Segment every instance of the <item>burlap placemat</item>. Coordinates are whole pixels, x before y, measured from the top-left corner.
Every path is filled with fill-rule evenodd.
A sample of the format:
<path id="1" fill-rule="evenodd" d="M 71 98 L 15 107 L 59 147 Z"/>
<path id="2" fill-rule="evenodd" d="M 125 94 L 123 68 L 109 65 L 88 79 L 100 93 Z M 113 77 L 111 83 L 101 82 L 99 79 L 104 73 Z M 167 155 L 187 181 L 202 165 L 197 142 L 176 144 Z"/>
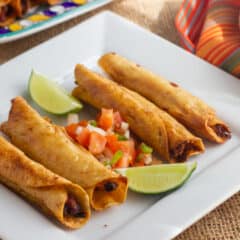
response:
<path id="1" fill-rule="evenodd" d="M 106 9 L 111 10 L 131 20 L 169 40 L 176 44 L 180 44 L 178 38 L 174 25 L 174 18 L 180 4 L 181 0 L 117 0 L 107 6 L 95 11 L 76 18 L 67 22 L 50 29 L 18 41 L 7 44 L 0 45 L 0 63 L 3 63 L 17 55 L 39 44 L 68 29 L 89 17 L 97 13 Z M 174 240 L 240 240 L 240 194 L 237 194 L 223 204 L 180 235 Z M 2 79 L 4 82 L 4 75 Z M 207 191 L 206 194 L 210 194 Z"/>

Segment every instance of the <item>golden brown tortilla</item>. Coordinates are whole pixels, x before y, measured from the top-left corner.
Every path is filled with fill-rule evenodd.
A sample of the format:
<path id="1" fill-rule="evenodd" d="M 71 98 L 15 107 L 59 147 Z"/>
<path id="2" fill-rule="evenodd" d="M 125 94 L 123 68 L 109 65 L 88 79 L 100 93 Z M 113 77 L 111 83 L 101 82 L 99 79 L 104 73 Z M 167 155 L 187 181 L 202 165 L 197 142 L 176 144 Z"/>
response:
<path id="1" fill-rule="evenodd" d="M 154 74 L 140 66 L 114 53 L 108 53 L 101 57 L 98 64 L 110 75 L 113 80 L 142 95 L 154 103 L 160 108 L 167 112 L 188 128 L 192 130 L 197 136 L 203 137 L 213 142 L 222 143 L 231 138 L 231 133 L 229 127 L 221 120 L 216 115 L 215 110 L 210 107 L 200 99 L 192 95 L 188 92 L 178 86 L 177 84 L 167 81 L 161 77 Z"/>
<path id="2" fill-rule="evenodd" d="M 4 133 L 9 136 L 12 142 L 34 160 L 39 162 L 52 171 L 82 186 L 89 194 L 91 204 L 94 209 L 99 210 L 115 205 L 125 202 L 128 184 L 127 183 L 127 179 L 112 171 L 104 166 L 89 152 L 82 147 L 74 143 L 66 133 L 64 128 L 52 124 L 43 118 L 33 109 L 32 109 L 22 97 L 18 97 L 13 99 L 8 121 L 2 124 L 1 128 Z"/>
<path id="3" fill-rule="evenodd" d="M 88 195 L 81 187 L 53 173 L 39 164 L 28 158 L 24 153 L 8 142 L 4 138 L 0 136 L 0 181 L 16 192 L 23 196 L 24 198 L 38 206 L 45 213 L 51 216 L 66 227 L 74 229 L 82 227 L 88 220 L 90 216 L 90 208 Z"/>
<path id="4" fill-rule="evenodd" d="M 89 70 L 82 65 L 77 65 L 75 68 L 75 78 L 78 86 L 74 89 L 72 94 L 76 97 L 98 108 L 112 108 L 120 112 L 123 117 L 129 124 L 132 131 L 141 139 L 150 145 L 159 152 L 160 155 L 170 162 L 178 162 L 187 160 L 188 157 L 198 154 L 204 151 L 204 146 L 201 140 L 193 135 L 179 123 L 167 113 L 159 109 L 153 104 L 138 94 L 125 88 L 120 86 L 112 81 L 105 78 Z"/>

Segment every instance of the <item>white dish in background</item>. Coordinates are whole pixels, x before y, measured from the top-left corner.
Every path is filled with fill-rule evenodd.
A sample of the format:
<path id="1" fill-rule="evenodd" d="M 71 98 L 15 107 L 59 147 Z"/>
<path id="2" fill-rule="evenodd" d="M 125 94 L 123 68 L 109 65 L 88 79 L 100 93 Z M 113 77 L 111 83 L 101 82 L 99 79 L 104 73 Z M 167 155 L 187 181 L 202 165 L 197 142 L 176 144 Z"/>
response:
<path id="1" fill-rule="evenodd" d="M 198 168 L 188 182 L 180 189 L 164 197 L 158 196 L 146 196 L 130 192 L 126 203 L 118 207 L 114 207 L 103 212 L 93 213 L 90 222 L 80 230 L 72 231 L 66 231 L 55 225 L 47 218 L 22 199 L 4 187 L 0 185 L 0 238 L 7 240 L 32 239 L 36 240 L 53 239 L 64 240 L 68 239 L 121 240 L 128 240 L 133 239 L 144 240 L 148 238 L 152 240 L 164 240 L 171 239 L 235 193 L 240 190 L 240 163 L 239 159 L 240 151 L 240 125 L 239 120 L 240 104 L 240 82 L 233 77 L 167 41 L 145 30 L 110 12 L 105 12 L 40 45 L 8 62 L 0 67 L 0 75 L 2 79 L 0 91 L 0 121 L 6 120 L 10 104 L 10 99 L 18 95 L 26 96 L 28 78 L 32 68 L 49 76 L 57 79 L 70 89 L 73 85 L 72 71 L 76 63 L 83 63 L 96 70 L 96 62 L 98 57 L 104 53 L 113 51 L 131 59 L 189 90 L 204 100 L 215 108 L 219 116 L 230 125 L 233 135 L 231 140 L 222 145 L 207 144 L 205 153 L 191 159 L 198 161 Z M 82 113 L 83 118 L 90 113 L 86 108 Z M 62 123 L 63 118 L 57 120 Z"/>
<path id="2" fill-rule="evenodd" d="M 8 26 L 0 28 L 0 44 L 9 42 L 14 41 L 44 30 L 76 17 L 95 9 L 107 4 L 113 0 L 86 0 L 86 3 L 82 4 L 77 0 L 64 0 L 55 5 L 51 6 L 37 6 L 29 10 L 27 14 L 20 19 L 18 19 L 12 24 Z M 36 19 L 33 22 L 32 17 Z"/>

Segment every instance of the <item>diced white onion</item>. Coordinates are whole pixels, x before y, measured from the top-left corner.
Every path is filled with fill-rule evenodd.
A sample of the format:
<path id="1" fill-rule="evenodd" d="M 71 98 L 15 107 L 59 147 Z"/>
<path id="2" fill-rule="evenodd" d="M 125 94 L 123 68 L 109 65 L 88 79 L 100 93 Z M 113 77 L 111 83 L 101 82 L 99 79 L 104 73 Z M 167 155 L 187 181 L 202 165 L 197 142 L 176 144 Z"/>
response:
<path id="1" fill-rule="evenodd" d="M 123 131 L 127 131 L 129 127 L 129 124 L 128 123 L 123 121 L 121 124 L 121 128 Z"/>
<path id="2" fill-rule="evenodd" d="M 152 162 L 152 158 L 151 154 L 145 154 L 144 159 L 144 164 L 146 165 L 150 165 Z"/>
<path id="3" fill-rule="evenodd" d="M 78 123 L 79 121 L 79 119 L 78 114 L 70 113 L 69 115 L 68 113 L 67 120 L 67 125 L 74 124 L 74 123 Z"/>
<path id="4" fill-rule="evenodd" d="M 81 133 L 83 129 L 83 128 L 84 127 L 78 126 L 76 130 L 76 134 L 78 135 L 81 134 Z"/>
<path id="5" fill-rule="evenodd" d="M 106 132 L 102 129 L 97 127 L 91 126 L 93 125 L 88 124 L 87 127 L 88 130 L 92 132 L 93 131 L 94 131 L 100 134 L 101 135 L 106 136 Z"/>
<path id="6" fill-rule="evenodd" d="M 128 140 L 130 137 L 130 131 L 128 129 L 124 134 L 124 135 Z"/>

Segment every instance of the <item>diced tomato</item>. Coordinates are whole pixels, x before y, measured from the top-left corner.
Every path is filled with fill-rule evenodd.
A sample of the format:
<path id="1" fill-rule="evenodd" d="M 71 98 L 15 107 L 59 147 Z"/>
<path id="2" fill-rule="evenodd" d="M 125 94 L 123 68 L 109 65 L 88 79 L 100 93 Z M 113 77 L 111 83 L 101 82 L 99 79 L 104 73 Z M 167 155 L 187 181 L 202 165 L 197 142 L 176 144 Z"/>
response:
<path id="1" fill-rule="evenodd" d="M 83 128 L 81 132 L 81 133 L 76 136 L 76 141 L 81 145 L 86 148 L 88 148 L 90 139 L 90 137 L 91 131 L 90 133 L 89 129 L 85 128 Z"/>
<path id="2" fill-rule="evenodd" d="M 119 151 L 118 143 L 118 139 L 116 135 L 112 134 L 113 135 L 107 135 L 106 137 L 107 141 L 107 145 L 112 152 L 115 153 L 118 149 Z"/>
<path id="3" fill-rule="evenodd" d="M 74 123 L 67 126 L 65 128 L 69 136 L 70 136 L 74 139 L 76 140 L 77 135 L 76 131 L 79 126 L 86 127 L 88 125 L 88 121 L 84 120 L 83 120 L 78 123 Z"/>
<path id="4" fill-rule="evenodd" d="M 93 154 L 99 154 L 103 152 L 105 148 L 107 141 L 106 137 L 96 132 L 91 132 L 90 137 L 89 145 L 88 147 L 89 151 Z"/>
<path id="5" fill-rule="evenodd" d="M 76 130 L 79 125 L 74 123 L 75 124 L 71 124 L 65 127 L 66 131 L 67 131 L 68 135 L 74 139 L 76 139 Z"/>
<path id="6" fill-rule="evenodd" d="M 142 163 L 140 163 L 139 163 L 138 159 L 138 155 L 141 153 L 139 149 L 135 149 L 134 154 L 134 156 L 132 162 L 130 162 L 131 167 L 132 166 L 136 166 L 134 165 L 138 166 L 142 166 L 142 164 L 143 163 L 143 164 L 144 166 L 143 160 L 142 162 Z"/>
<path id="7" fill-rule="evenodd" d="M 120 161 L 119 165 L 120 164 L 124 163 L 125 166 L 127 164 L 125 162 L 127 157 L 128 165 L 133 163 L 135 161 L 136 155 L 135 144 L 133 140 L 123 141 L 118 141 L 117 136 L 115 135 L 108 135 L 107 137 L 106 135 L 107 141 L 107 145 L 112 152 L 114 153 L 119 150 L 121 150 L 124 154 L 124 159 L 118 160 Z"/>
<path id="8" fill-rule="evenodd" d="M 95 131 L 93 126 L 91 131 L 89 126 L 90 122 L 89 121 L 83 120 L 76 124 L 72 124 L 66 127 L 66 130 L 70 136 L 74 138 L 78 143 L 89 150 L 93 155 L 101 154 L 106 155 L 108 159 L 112 159 L 117 152 L 121 152 L 121 156 L 119 156 L 118 161 L 114 161 L 114 168 L 120 168 L 138 165 L 142 165 L 142 162 L 136 161 L 137 150 L 135 148 L 135 143 L 133 139 L 123 139 L 119 138 L 119 134 L 118 130 L 120 131 L 123 124 L 123 120 L 119 112 L 113 112 L 113 109 L 102 109 L 101 113 L 97 121 L 97 126 L 103 130 L 104 134 L 102 134 L 96 130 Z M 112 130 L 118 133 L 110 133 L 111 131 L 106 130 Z M 107 134 L 105 137 L 105 133 Z"/>
<path id="9" fill-rule="evenodd" d="M 129 155 L 128 154 L 124 154 L 122 158 L 112 167 L 115 168 L 127 168 L 129 165 Z"/>
<path id="10" fill-rule="evenodd" d="M 106 136 L 107 140 L 107 145 L 111 150 L 114 153 L 119 150 L 120 150 L 127 154 L 131 156 L 133 160 L 135 159 L 136 155 L 135 144 L 133 140 L 123 141 L 118 141 L 118 139 L 116 135 L 108 135 Z"/>
<path id="11" fill-rule="evenodd" d="M 145 160 L 148 154 L 142 153 L 141 149 L 137 149 L 139 150 L 136 150 L 136 155 L 135 160 L 131 166 L 135 167 L 138 166 L 145 166 L 146 164 L 145 165 Z"/>
<path id="12" fill-rule="evenodd" d="M 86 120 L 81 120 L 78 124 L 78 125 L 83 127 L 87 127 L 88 123 L 88 121 Z"/>
<path id="13" fill-rule="evenodd" d="M 118 129 L 121 128 L 121 124 L 123 120 L 122 119 L 121 115 L 120 114 L 117 110 L 115 113 L 114 111 L 114 128 Z"/>
<path id="14" fill-rule="evenodd" d="M 101 114 L 98 121 L 98 126 L 105 130 L 111 129 L 113 127 L 114 121 L 113 113 L 113 109 L 105 109 L 103 108 L 101 112 Z"/>
<path id="15" fill-rule="evenodd" d="M 133 140 L 129 140 L 127 141 L 119 141 L 118 144 L 118 149 L 121 150 L 129 156 L 129 164 L 133 164 L 134 160 L 135 162 L 136 155 L 135 144 Z"/>

